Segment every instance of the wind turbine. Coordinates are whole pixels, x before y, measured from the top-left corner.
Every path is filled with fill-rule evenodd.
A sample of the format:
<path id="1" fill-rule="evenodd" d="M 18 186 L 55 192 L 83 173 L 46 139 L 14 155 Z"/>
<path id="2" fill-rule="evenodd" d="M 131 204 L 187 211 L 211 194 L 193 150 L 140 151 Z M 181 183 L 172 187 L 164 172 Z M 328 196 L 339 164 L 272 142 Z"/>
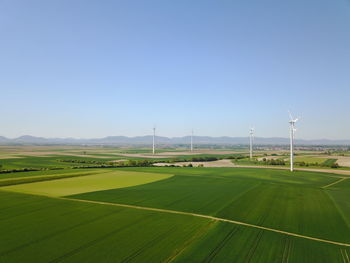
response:
<path id="1" fill-rule="evenodd" d="M 190 151 L 193 152 L 193 130 L 192 128 L 191 136 L 190 147 Z"/>
<path id="2" fill-rule="evenodd" d="M 249 132 L 250 138 L 250 161 L 253 157 L 253 140 L 254 132 L 254 128 L 250 128 Z"/>
<path id="3" fill-rule="evenodd" d="M 153 155 L 155 155 L 155 138 L 156 128 L 154 124 L 153 131 Z"/>
<path id="4" fill-rule="evenodd" d="M 290 122 L 289 120 L 290 128 L 290 171 L 293 172 L 294 168 L 294 142 L 296 129 L 295 127 L 295 123 L 300 119 L 298 118 L 294 119 L 291 113 L 289 111 Z"/>

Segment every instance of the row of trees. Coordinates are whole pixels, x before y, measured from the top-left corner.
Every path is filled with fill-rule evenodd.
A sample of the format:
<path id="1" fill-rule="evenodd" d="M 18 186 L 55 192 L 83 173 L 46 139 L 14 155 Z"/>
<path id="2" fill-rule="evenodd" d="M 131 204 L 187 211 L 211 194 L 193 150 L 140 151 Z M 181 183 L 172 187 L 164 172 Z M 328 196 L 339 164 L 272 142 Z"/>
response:
<path id="1" fill-rule="evenodd" d="M 91 160 L 75 159 L 57 159 L 56 161 L 60 162 L 69 163 L 79 163 L 86 164 L 84 163 L 91 164 L 106 164 L 106 162 L 101 161 Z"/>
<path id="2" fill-rule="evenodd" d="M 317 163 L 319 162 L 311 163 L 307 163 L 303 161 L 301 162 L 296 162 L 295 164 L 299 166 L 305 167 L 314 166 L 325 167 L 334 168 L 338 168 L 340 167 L 338 163 L 336 162 L 330 162 L 328 163 L 327 161 L 323 163 Z"/>
<path id="3" fill-rule="evenodd" d="M 247 156 L 239 155 L 235 156 L 199 156 L 184 158 L 176 158 L 168 160 L 158 160 L 154 162 L 158 162 L 167 163 L 184 162 L 202 162 L 215 161 L 224 159 L 228 159 L 237 160 L 247 158 Z"/>
<path id="4" fill-rule="evenodd" d="M 49 168 L 22 168 L 12 169 L 0 170 L 0 174 L 11 173 L 25 172 L 36 171 L 43 171 L 54 170 L 58 170 L 65 169 L 62 167 L 51 167 Z"/>
<path id="5" fill-rule="evenodd" d="M 264 164 L 269 165 L 284 165 L 287 163 L 282 159 L 269 159 L 263 158 L 262 161 Z"/>

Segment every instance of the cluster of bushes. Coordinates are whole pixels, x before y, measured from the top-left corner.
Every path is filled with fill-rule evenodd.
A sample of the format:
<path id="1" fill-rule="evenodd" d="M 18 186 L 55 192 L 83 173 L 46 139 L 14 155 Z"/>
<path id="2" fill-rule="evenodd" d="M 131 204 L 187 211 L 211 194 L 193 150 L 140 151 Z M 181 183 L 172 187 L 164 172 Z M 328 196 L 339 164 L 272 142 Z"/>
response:
<path id="1" fill-rule="evenodd" d="M 320 166 L 320 164 L 316 162 L 317 163 L 307 163 L 303 161 L 299 162 L 295 162 L 295 165 L 303 167 L 314 166 Z"/>
<path id="2" fill-rule="evenodd" d="M 0 174 L 9 173 L 26 172 L 35 171 L 39 171 L 54 170 L 58 170 L 65 169 L 62 167 L 51 167 L 49 168 L 26 168 L 14 169 L 10 169 L 2 170 L 1 169 Z"/>
<path id="3" fill-rule="evenodd" d="M 127 160 L 129 161 L 118 162 L 114 162 L 113 165 L 117 167 L 145 167 L 152 166 L 155 161 L 147 160 Z"/>
<path id="4" fill-rule="evenodd" d="M 339 168 L 340 167 L 338 163 L 335 163 L 330 166 L 332 168 Z"/>
<path id="5" fill-rule="evenodd" d="M 219 157 L 213 156 L 198 156 L 187 158 L 180 159 L 164 160 L 163 162 L 201 162 L 215 161 L 225 159 L 235 159 L 233 160 L 243 159 L 247 157 L 245 156 L 239 155 L 237 156 L 217 156 Z"/>
<path id="6" fill-rule="evenodd" d="M 331 168 L 338 168 L 340 167 L 338 163 L 335 163 L 337 162 L 331 164 L 321 163 L 321 164 L 317 162 L 315 163 L 310 163 L 300 162 L 295 163 L 300 166 L 307 166 L 305 167 L 312 166 L 328 167 Z"/>
<path id="7" fill-rule="evenodd" d="M 75 159 L 57 159 L 56 161 L 60 162 L 71 163 L 79 163 L 96 164 L 106 164 L 106 162 L 93 160 L 89 160 Z"/>
<path id="8" fill-rule="evenodd" d="M 325 162 L 326 163 L 322 163 L 321 166 L 324 167 L 335 168 L 339 168 L 340 167 L 338 163 L 334 162 L 335 163 L 329 163 L 329 164 Z"/>
<path id="9" fill-rule="evenodd" d="M 282 159 L 269 159 L 263 158 L 262 161 L 264 164 L 269 165 L 284 165 L 287 163 Z"/>
<path id="10" fill-rule="evenodd" d="M 94 165 L 84 166 L 76 166 L 70 167 L 68 168 L 75 169 L 94 168 L 112 168 L 131 167 L 147 167 L 152 166 L 154 162 L 152 162 L 145 160 L 139 160 L 135 161 L 133 160 L 129 160 L 131 161 L 119 162 L 111 162 L 103 164 Z"/>
<path id="11" fill-rule="evenodd" d="M 230 156 L 198 156 L 186 158 L 176 158 L 168 160 L 161 160 L 153 161 L 154 164 L 154 162 L 161 163 L 170 163 L 170 165 L 166 165 L 166 167 L 173 167 L 177 166 L 172 164 L 172 163 L 183 162 L 204 162 L 215 161 L 225 159 L 237 160 L 247 158 L 247 156 L 239 155 L 234 155 Z M 185 164 L 181 167 L 193 167 L 192 164 L 187 165 Z M 198 165 L 198 167 L 203 167 L 202 163 L 201 165 Z"/>
<path id="12" fill-rule="evenodd" d="M 238 160 L 247 158 L 247 156 L 239 155 L 235 156 L 228 156 L 223 158 L 223 159 L 227 159 Z"/>
<path id="13" fill-rule="evenodd" d="M 75 160 L 69 159 L 65 160 L 60 159 L 56 161 L 63 162 L 73 163 L 86 164 L 91 164 L 93 165 L 85 166 L 78 166 L 70 167 L 74 169 L 81 168 L 103 168 L 107 167 L 111 168 L 116 167 L 141 167 L 150 166 L 156 161 L 144 160 L 131 160 L 116 162 L 110 162 L 112 161 L 107 162 L 103 161 L 87 160 Z"/>
<path id="14" fill-rule="evenodd" d="M 187 164 L 189 165 L 184 164 L 182 167 L 193 167 L 192 163 Z M 200 164 L 196 167 L 204 167 L 204 165 L 202 164 Z"/>
<path id="15" fill-rule="evenodd" d="M 296 162 L 295 164 L 302 167 L 317 166 L 321 167 L 338 168 L 340 167 L 338 163 L 335 161 L 338 159 L 329 159 L 322 163 L 314 162 L 316 163 L 307 163 L 303 161 L 301 162 Z"/>
<path id="16" fill-rule="evenodd" d="M 336 163 L 337 159 L 327 159 L 326 161 L 322 163 L 322 166 L 326 167 L 335 168 L 339 168 L 339 166 L 337 162 Z"/>
<path id="17" fill-rule="evenodd" d="M 188 160 L 191 162 L 197 162 L 212 161 L 216 161 L 220 159 L 217 157 L 209 156 L 207 157 L 193 157 Z"/>
<path id="18" fill-rule="evenodd" d="M 209 156 L 210 157 L 199 157 L 181 158 L 176 158 L 168 160 L 158 160 L 153 162 L 162 163 L 168 163 L 185 162 L 199 162 L 212 161 L 216 161 L 224 158 L 221 158 Z"/>

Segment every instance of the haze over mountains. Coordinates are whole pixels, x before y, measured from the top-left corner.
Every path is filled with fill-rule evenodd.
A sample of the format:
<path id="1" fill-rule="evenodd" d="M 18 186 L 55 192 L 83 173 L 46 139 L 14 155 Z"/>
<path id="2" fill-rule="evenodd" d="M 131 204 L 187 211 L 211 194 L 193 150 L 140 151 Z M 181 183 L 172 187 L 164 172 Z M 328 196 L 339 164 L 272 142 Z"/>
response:
<path id="1" fill-rule="evenodd" d="M 0 136 L 0 145 L 12 145 L 16 144 L 23 145 L 49 145 L 53 144 L 60 145 L 132 145 L 147 145 L 152 143 L 152 135 L 134 137 L 120 136 L 110 136 L 102 138 L 81 139 L 73 138 L 48 138 L 25 135 L 17 138 L 12 139 Z M 195 144 L 206 145 L 214 144 L 219 145 L 241 145 L 250 143 L 248 137 L 231 137 L 225 136 L 221 137 L 199 136 L 194 136 L 193 139 Z M 337 140 L 321 139 L 309 140 L 297 139 L 295 144 L 302 145 L 350 145 L 350 140 Z M 186 144 L 190 143 L 190 136 L 176 137 L 169 138 L 169 137 L 156 136 L 156 140 L 157 144 L 167 145 Z M 255 137 L 254 140 L 256 145 L 285 145 L 289 144 L 289 138 L 274 137 L 272 138 Z"/>

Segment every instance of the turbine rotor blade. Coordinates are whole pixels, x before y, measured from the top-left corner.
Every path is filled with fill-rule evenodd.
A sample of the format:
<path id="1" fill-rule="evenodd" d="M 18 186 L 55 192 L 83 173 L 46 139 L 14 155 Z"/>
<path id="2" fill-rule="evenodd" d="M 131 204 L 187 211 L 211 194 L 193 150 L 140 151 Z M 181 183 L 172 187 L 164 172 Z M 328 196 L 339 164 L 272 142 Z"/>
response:
<path id="1" fill-rule="evenodd" d="M 290 111 L 288 111 L 291 122 L 293 119 L 293 117 Z"/>

